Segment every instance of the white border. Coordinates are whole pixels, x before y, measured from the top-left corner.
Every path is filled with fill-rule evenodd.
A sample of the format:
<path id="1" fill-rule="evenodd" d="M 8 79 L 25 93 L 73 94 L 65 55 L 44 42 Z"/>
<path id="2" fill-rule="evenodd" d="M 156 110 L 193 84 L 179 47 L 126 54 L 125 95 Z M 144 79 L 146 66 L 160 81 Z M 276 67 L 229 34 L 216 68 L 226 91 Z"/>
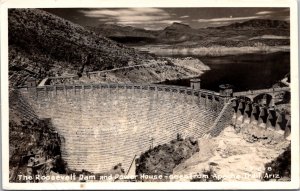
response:
<path id="1" fill-rule="evenodd" d="M 79 0 L 25 0 L 3 0 L 1 4 L 1 96 L 1 119 L 2 141 L 2 181 L 4 189 L 13 189 L 30 190 L 45 189 L 49 190 L 66 189 L 126 189 L 174 189 L 178 190 L 185 189 L 295 189 L 299 188 L 299 180 L 300 176 L 299 169 L 299 86 L 298 49 L 298 29 L 297 0 L 210 0 L 206 2 L 197 0 L 143 0 L 91 0 L 87 1 Z M 291 38 L 291 79 L 292 83 L 291 88 L 291 102 L 292 118 L 291 123 L 292 163 L 292 178 L 291 182 L 203 182 L 183 182 L 145 183 L 136 182 L 132 183 L 43 183 L 9 183 L 9 168 L 8 163 L 9 159 L 8 150 L 9 152 L 8 137 L 8 116 L 9 112 L 8 105 L 8 43 L 7 12 L 7 8 L 52 8 L 54 7 L 83 7 L 87 8 L 92 7 L 285 7 L 290 8 Z"/>

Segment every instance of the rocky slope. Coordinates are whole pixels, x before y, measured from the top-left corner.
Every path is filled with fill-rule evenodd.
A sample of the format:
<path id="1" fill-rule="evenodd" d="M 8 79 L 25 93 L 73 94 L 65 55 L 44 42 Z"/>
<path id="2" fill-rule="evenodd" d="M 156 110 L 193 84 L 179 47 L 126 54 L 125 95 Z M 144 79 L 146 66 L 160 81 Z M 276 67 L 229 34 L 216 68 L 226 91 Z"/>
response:
<path id="1" fill-rule="evenodd" d="M 128 48 L 123 45 L 96 34 L 80 26 L 41 10 L 35 9 L 10 9 L 8 14 L 9 30 L 9 69 L 10 83 L 13 85 L 22 85 L 28 77 L 34 77 L 40 79 L 44 78 L 45 76 L 58 75 L 62 73 L 81 73 L 87 70 L 91 71 L 126 66 L 129 61 L 136 63 L 149 58 L 153 58 L 151 55 L 141 54 L 132 48 Z"/>
<path id="2" fill-rule="evenodd" d="M 19 91 L 13 89 L 10 93 L 10 100 L 9 127 L 9 182 L 26 182 L 26 180 L 18 176 L 24 176 L 47 175 L 51 172 L 60 173 L 60 174 L 65 173 L 65 164 L 61 157 L 61 144 L 62 138 L 57 133 L 55 129 L 52 125 L 51 120 L 47 119 L 39 119 L 27 101 L 22 96 Z"/>
<path id="3" fill-rule="evenodd" d="M 84 76 L 78 80 L 81 83 L 92 82 L 97 83 L 101 82 L 128 83 L 132 82 L 135 83 L 157 83 L 166 81 L 170 80 L 183 79 L 197 77 L 203 74 L 204 70 L 209 70 L 210 68 L 197 59 L 188 57 L 186 58 L 179 58 L 173 59 L 161 58 L 161 60 L 149 60 L 147 64 L 141 65 L 134 65 L 129 67 L 125 67 L 117 69 L 102 71 L 100 76 L 94 77 L 90 77 Z"/>
<path id="4" fill-rule="evenodd" d="M 189 158 L 194 154 L 199 151 L 198 141 L 190 137 L 183 139 L 178 135 L 177 139 L 172 140 L 170 143 L 157 146 L 147 151 L 141 155 L 137 162 L 136 174 L 142 177 L 143 174 L 150 175 L 162 175 L 165 179 L 166 175 L 167 177 L 173 173 L 173 169 L 178 165 Z M 142 181 L 150 181 L 148 180 L 141 180 Z M 155 181 L 160 181 L 158 180 L 152 180 Z"/>
<path id="5" fill-rule="evenodd" d="M 284 139 L 283 135 L 278 133 L 273 130 L 265 129 L 258 127 L 247 127 L 238 132 L 231 126 L 229 126 L 223 130 L 219 136 L 211 138 L 202 138 L 198 140 L 200 151 L 174 169 L 174 175 L 188 175 L 202 174 L 203 172 L 212 170 L 214 172 L 216 180 L 228 182 L 235 181 L 262 181 L 265 177 L 268 171 L 268 177 L 272 174 L 272 180 L 282 180 L 282 178 L 286 179 L 289 174 L 290 176 L 290 164 L 288 160 L 283 161 L 283 158 L 287 160 L 290 155 L 289 146 L 291 141 Z M 179 181 L 191 181 L 188 176 L 186 178 Z M 285 158 L 281 156 L 285 154 Z"/>

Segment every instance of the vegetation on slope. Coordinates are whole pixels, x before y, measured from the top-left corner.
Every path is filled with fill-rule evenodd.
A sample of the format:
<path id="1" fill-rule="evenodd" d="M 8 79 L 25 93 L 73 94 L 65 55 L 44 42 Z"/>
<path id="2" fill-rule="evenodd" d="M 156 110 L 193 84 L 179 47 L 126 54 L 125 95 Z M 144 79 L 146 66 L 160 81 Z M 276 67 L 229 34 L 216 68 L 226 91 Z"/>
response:
<path id="1" fill-rule="evenodd" d="M 47 76 L 59 75 L 62 73 L 78 73 L 79 75 L 85 71 L 91 71 L 105 69 L 109 69 L 117 67 L 127 66 L 129 61 L 135 63 L 139 63 L 140 61 L 152 58 L 152 56 L 145 54 L 140 54 L 132 48 L 129 48 L 94 33 L 80 26 L 41 10 L 35 9 L 10 9 L 8 14 L 9 30 L 9 68 L 10 82 L 14 85 L 22 85 L 28 77 L 33 77 L 41 79 Z"/>
<path id="2" fill-rule="evenodd" d="M 274 180 L 289 181 L 291 180 L 291 145 L 289 145 L 284 152 L 275 159 L 265 165 L 265 171 L 262 176 L 264 181 Z"/>
<path id="3" fill-rule="evenodd" d="M 45 175 L 51 171 L 58 173 L 65 173 L 65 164 L 61 157 L 61 138 L 52 126 L 50 119 L 39 119 L 30 107 L 17 90 L 10 91 L 9 135 L 9 180 L 12 182 L 25 182 L 25 180 L 18 177 L 21 175 L 25 176 L 34 175 L 38 173 L 41 175 Z M 28 170 L 29 161 L 33 159 L 32 165 L 37 166 L 47 161 L 46 165 L 32 168 L 32 174 Z M 41 157 L 37 157 L 38 154 Z"/>
<path id="4" fill-rule="evenodd" d="M 147 151 L 141 155 L 137 162 L 136 174 L 142 176 L 143 174 L 148 175 L 163 175 L 163 177 L 173 174 L 173 170 L 176 166 L 192 156 L 195 153 L 199 151 L 198 141 L 190 137 L 183 139 L 178 135 L 177 139 L 173 140 L 168 144 L 159 145 Z"/>
<path id="5" fill-rule="evenodd" d="M 208 170 L 204 169 L 203 169 L 201 173 L 197 173 L 191 180 L 191 182 L 218 182 L 222 181 L 222 178 L 218 178 L 218 176 L 213 167 L 211 165 L 210 168 Z"/>
<path id="6" fill-rule="evenodd" d="M 51 171 L 49 170 L 59 173 L 65 173 L 65 164 L 61 157 L 61 153 L 60 138 L 56 136 L 53 130 L 49 129 L 46 121 L 37 119 L 32 119 L 30 120 L 22 120 L 21 124 L 18 124 L 11 120 L 9 126 L 9 135 L 10 155 L 9 159 L 10 177 L 10 181 L 15 182 L 24 182 L 24 180 L 19 178 L 20 175 L 27 176 L 32 175 L 28 173 L 28 168 L 27 166 L 30 159 L 35 157 L 38 154 L 42 153 L 44 162 L 47 156 L 49 164 L 39 169 L 41 175 L 45 175 Z M 33 172 L 34 176 L 37 172 Z M 47 167 L 51 167 L 48 170 Z M 36 169 L 33 167 L 33 171 Z M 38 161 L 36 161 L 38 166 Z"/>

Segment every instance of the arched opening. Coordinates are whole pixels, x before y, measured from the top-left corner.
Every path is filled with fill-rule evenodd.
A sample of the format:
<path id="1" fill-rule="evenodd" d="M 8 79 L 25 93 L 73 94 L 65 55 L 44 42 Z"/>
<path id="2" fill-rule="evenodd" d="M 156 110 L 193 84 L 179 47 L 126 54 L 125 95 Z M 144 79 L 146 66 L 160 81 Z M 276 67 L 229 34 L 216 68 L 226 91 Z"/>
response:
<path id="1" fill-rule="evenodd" d="M 246 103 L 246 105 L 244 113 L 244 117 L 247 118 L 251 118 L 252 110 L 253 110 L 252 105 L 251 103 Z"/>
<path id="2" fill-rule="evenodd" d="M 234 112 L 236 113 L 238 109 L 239 104 L 239 100 L 235 99 L 237 100 L 234 100 L 232 101 L 233 105 Z"/>
<path id="3" fill-rule="evenodd" d="M 269 94 L 259 94 L 258 96 L 254 97 L 253 101 L 258 104 L 261 105 L 266 106 L 270 106 L 273 100 L 273 97 Z"/>
<path id="4" fill-rule="evenodd" d="M 270 108 L 268 111 L 267 126 L 270 127 L 275 127 L 277 118 L 275 109 Z"/>
<path id="5" fill-rule="evenodd" d="M 258 105 L 254 104 L 253 103 L 252 108 L 251 121 L 258 121 L 259 116 L 260 112 L 260 109 Z"/>
<path id="6" fill-rule="evenodd" d="M 285 114 L 283 113 L 279 113 L 277 117 L 275 129 L 276 127 L 276 130 L 283 130 L 284 132 L 287 123 L 288 121 L 286 118 Z"/>
<path id="7" fill-rule="evenodd" d="M 286 91 L 282 92 L 281 92 L 275 95 L 274 98 L 274 104 L 277 105 L 290 103 L 291 96 L 290 92 Z"/>
<path id="8" fill-rule="evenodd" d="M 239 96 L 238 99 L 245 101 L 247 103 L 251 102 L 252 101 L 249 97 L 243 96 Z"/>

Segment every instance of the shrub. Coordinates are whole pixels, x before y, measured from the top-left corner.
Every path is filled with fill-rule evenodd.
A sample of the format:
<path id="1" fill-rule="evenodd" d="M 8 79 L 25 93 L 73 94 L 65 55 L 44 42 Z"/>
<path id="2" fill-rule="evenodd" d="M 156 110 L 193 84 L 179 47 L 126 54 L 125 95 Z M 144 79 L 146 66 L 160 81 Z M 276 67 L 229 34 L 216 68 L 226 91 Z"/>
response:
<path id="1" fill-rule="evenodd" d="M 192 179 L 191 182 L 218 182 L 222 181 L 222 178 L 219 178 L 219 177 L 213 168 L 213 167 L 210 166 L 208 170 L 204 169 L 203 169 L 201 173 L 197 173 L 197 176 Z"/>
<path id="2" fill-rule="evenodd" d="M 272 179 L 278 180 L 283 179 L 290 181 L 291 175 L 291 145 L 289 145 L 284 152 L 275 159 L 272 161 L 266 164 L 265 165 L 265 170 L 263 174 L 262 175 L 262 180 L 264 181 L 268 181 Z"/>

